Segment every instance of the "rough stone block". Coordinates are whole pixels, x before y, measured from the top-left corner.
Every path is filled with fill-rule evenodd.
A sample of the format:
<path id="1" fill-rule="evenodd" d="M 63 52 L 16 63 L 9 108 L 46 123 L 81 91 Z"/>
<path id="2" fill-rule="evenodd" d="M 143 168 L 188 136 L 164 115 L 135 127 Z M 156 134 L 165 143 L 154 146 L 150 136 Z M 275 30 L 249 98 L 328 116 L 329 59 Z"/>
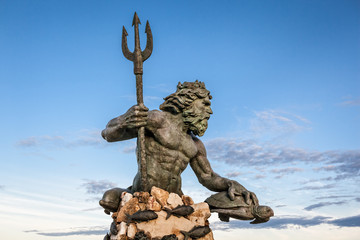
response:
<path id="1" fill-rule="evenodd" d="M 126 222 L 120 222 L 122 223 L 118 224 L 119 228 L 118 229 L 118 235 L 126 235 L 127 231 L 127 226 Z"/>
<path id="2" fill-rule="evenodd" d="M 206 221 L 211 215 L 210 211 L 209 206 L 207 203 L 203 202 L 201 203 L 200 203 L 192 205 L 193 209 L 194 207 L 194 212 L 190 215 L 188 216 L 189 220 L 195 224 L 197 226 L 204 226 L 206 222 Z"/>
<path id="3" fill-rule="evenodd" d="M 133 196 L 138 198 L 140 204 L 141 203 L 147 203 L 150 196 L 151 195 L 147 192 L 135 192 Z"/>
<path id="4" fill-rule="evenodd" d="M 127 217 L 126 214 L 131 215 L 140 210 L 139 203 L 137 198 L 131 198 L 120 210 L 118 213 L 117 218 L 117 222 L 125 222 L 127 221 Z"/>
<path id="5" fill-rule="evenodd" d="M 194 202 L 190 196 L 184 195 L 181 197 L 184 204 L 185 205 L 189 205 L 187 206 L 192 205 L 194 204 Z"/>
<path id="6" fill-rule="evenodd" d="M 156 200 L 156 198 L 152 196 L 150 196 L 146 205 L 147 210 L 152 210 L 157 212 L 161 210 L 162 207 L 161 206 Z"/>
<path id="7" fill-rule="evenodd" d="M 120 207 L 122 207 L 129 201 L 133 198 L 133 195 L 129 193 L 125 192 L 123 192 L 122 197 L 121 204 L 120 202 Z"/>
<path id="8" fill-rule="evenodd" d="M 153 186 L 151 190 L 151 195 L 155 197 L 155 199 L 159 202 L 162 207 L 166 206 L 168 197 L 169 197 L 169 193 L 166 191 L 162 189 L 158 188 L 154 186 Z"/>
<path id="9" fill-rule="evenodd" d="M 168 204 L 171 209 L 173 209 L 180 205 L 183 205 L 183 202 L 181 198 L 178 194 L 174 193 L 170 193 L 168 198 L 167 201 Z"/>
<path id="10" fill-rule="evenodd" d="M 134 223 L 130 223 L 127 230 L 127 236 L 131 239 L 133 239 L 134 238 L 137 231 L 137 227 L 136 226 Z"/>

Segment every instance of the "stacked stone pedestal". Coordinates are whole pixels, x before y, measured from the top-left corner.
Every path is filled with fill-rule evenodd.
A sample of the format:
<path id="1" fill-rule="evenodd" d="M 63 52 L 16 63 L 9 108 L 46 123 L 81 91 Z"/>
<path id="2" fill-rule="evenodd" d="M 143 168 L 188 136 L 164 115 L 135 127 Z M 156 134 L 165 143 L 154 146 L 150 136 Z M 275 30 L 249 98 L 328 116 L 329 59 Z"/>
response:
<path id="1" fill-rule="evenodd" d="M 137 192 L 133 194 L 124 192 L 121 197 L 121 202 L 118 211 L 112 214 L 113 222 L 110 228 L 110 232 L 105 238 L 113 240 L 163 240 L 181 240 L 185 239 L 184 232 L 190 232 L 196 228 L 199 229 L 206 229 L 203 236 L 200 237 L 196 236 L 196 239 L 203 240 L 213 240 L 213 236 L 212 231 L 206 228 L 209 224 L 207 219 L 211 216 L 208 204 L 204 202 L 195 204 L 192 199 L 188 196 L 183 195 L 182 197 L 174 193 L 170 193 L 157 187 L 153 187 L 150 194 L 147 192 Z M 156 212 L 155 219 L 145 221 L 134 221 L 130 216 L 139 211 L 146 211 L 147 209 Z M 168 218 L 168 212 L 177 207 L 183 205 L 190 206 L 195 210 L 191 214 L 184 216 L 178 216 L 171 214 Z M 189 240 L 192 239 L 190 233 Z"/>

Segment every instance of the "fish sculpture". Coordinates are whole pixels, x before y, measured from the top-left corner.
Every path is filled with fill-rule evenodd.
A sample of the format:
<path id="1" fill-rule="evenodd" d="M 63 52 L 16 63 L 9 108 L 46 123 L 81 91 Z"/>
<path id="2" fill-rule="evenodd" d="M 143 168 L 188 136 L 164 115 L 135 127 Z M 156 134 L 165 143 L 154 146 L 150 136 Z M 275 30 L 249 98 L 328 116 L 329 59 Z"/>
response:
<path id="1" fill-rule="evenodd" d="M 175 234 L 170 234 L 172 235 L 166 235 L 161 238 L 161 240 L 178 240 L 178 239 Z"/>
<path id="2" fill-rule="evenodd" d="M 184 240 L 188 240 L 189 236 L 192 239 L 197 239 L 202 237 L 209 233 L 211 231 L 209 227 L 210 226 L 197 226 L 199 227 L 195 227 L 188 232 L 184 231 L 180 231 L 184 236 Z"/>
<path id="3" fill-rule="evenodd" d="M 112 235 L 117 235 L 118 231 L 117 228 L 116 223 L 117 222 L 113 221 L 110 227 L 111 236 Z"/>
<path id="4" fill-rule="evenodd" d="M 104 236 L 103 240 L 110 240 L 110 235 L 108 233 Z"/>
<path id="5" fill-rule="evenodd" d="M 164 208 L 164 209 L 167 213 L 166 219 L 167 219 L 172 215 L 176 216 L 177 217 L 184 217 L 189 215 L 194 212 L 194 208 L 190 206 L 182 205 L 180 205 L 175 208 L 171 210 L 172 209 Z"/>
<path id="6" fill-rule="evenodd" d="M 134 239 L 135 240 L 150 240 L 150 238 L 143 232 L 145 231 L 140 231 L 136 233 Z"/>
<path id="7" fill-rule="evenodd" d="M 147 221 L 148 221 L 159 218 L 158 217 L 158 216 L 154 211 L 150 210 L 144 210 L 142 211 L 140 210 L 134 213 L 135 214 L 130 215 L 126 213 L 125 214 L 127 217 L 127 224 L 129 224 L 131 222 L 138 222 L 136 223 Z"/>

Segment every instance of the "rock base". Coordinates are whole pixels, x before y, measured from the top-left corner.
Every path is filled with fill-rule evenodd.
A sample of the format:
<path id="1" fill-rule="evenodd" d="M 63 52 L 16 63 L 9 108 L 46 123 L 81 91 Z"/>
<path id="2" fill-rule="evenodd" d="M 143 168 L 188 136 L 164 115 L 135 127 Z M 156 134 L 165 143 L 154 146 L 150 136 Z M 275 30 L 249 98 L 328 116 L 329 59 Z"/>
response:
<path id="1" fill-rule="evenodd" d="M 153 187 L 150 194 L 147 192 L 136 192 L 132 194 L 124 192 L 121 197 L 121 202 L 118 211 L 112 214 L 113 222 L 110 228 L 110 232 L 106 235 L 104 239 L 119 240 L 181 240 L 185 239 L 185 234 L 188 235 L 188 239 L 209 240 L 213 240 L 213 236 L 212 232 L 208 227 L 209 223 L 207 219 L 211 216 L 208 204 L 204 202 L 195 204 L 192 199 L 188 196 L 183 195 L 182 197 L 174 193 L 170 193 L 157 187 Z M 178 211 L 185 209 L 189 210 L 190 208 L 184 206 L 190 206 L 194 209 L 192 213 L 187 215 L 187 211 Z"/>

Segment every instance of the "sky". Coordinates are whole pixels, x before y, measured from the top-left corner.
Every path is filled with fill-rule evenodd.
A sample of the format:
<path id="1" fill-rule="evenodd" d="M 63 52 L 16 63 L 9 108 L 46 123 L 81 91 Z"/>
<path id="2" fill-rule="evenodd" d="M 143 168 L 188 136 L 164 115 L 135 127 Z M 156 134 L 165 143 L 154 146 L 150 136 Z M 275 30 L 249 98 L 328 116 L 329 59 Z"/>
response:
<path id="1" fill-rule="evenodd" d="M 229 223 L 221 223 L 215 214 L 210 218 L 215 240 L 233 240 L 241 238 L 274 239 L 337 239 L 356 240 L 360 234 L 360 173 L 360 2 L 351 0 L 281 1 L 256 0 L 224 1 L 113 1 L 0 0 L 0 112 L 0 235 L 1 239 L 54 240 L 101 240 L 109 228 L 111 221 L 98 204 L 103 192 L 109 188 L 130 186 L 136 173 L 135 140 L 107 144 L 100 134 L 109 120 L 122 114 L 136 103 L 133 64 L 124 58 L 121 49 L 121 35 L 122 25 L 127 29 L 129 49 L 134 50 L 134 32 L 131 26 L 134 12 L 138 13 L 140 20 L 140 37 L 142 49 L 146 46 L 145 22 L 149 20 L 153 35 L 154 47 L 152 55 L 144 64 L 144 102 L 149 109 L 157 109 L 165 97 L 175 91 L 178 82 L 199 80 L 204 82 L 211 93 L 213 114 L 210 119 L 208 130 L 202 138 L 213 170 L 222 176 L 236 180 L 258 196 L 261 205 L 271 206 L 276 215 L 267 223 L 251 226 L 248 221 L 233 220 Z M 183 192 L 199 203 L 212 194 L 198 182 L 189 166 L 183 173 Z"/>

